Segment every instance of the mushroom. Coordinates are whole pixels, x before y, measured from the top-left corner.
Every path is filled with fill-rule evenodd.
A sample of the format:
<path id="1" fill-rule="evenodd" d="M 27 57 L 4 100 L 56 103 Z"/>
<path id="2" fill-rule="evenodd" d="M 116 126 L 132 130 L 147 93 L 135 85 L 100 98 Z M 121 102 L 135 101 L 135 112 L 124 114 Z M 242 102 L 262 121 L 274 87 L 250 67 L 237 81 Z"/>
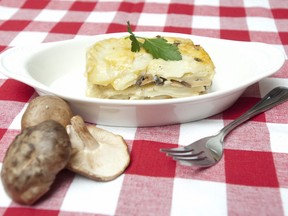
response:
<path id="1" fill-rule="evenodd" d="M 191 88 L 191 84 L 183 80 L 181 81 L 173 79 L 169 80 L 171 81 L 171 85 L 177 87 L 184 87 Z"/>
<path id="2" fill-rule="evenodd" d="M 156 85 L 164 85 L 164 83 L 167 79 L 163 77 L 160 77 L 156 75 L 152 76 L 153 75 L 140 75 L 136 81 L 136 86 L 142 86 L 153 83 Z"/>
<path id="3" fill-rule="evenodd" d="M 72 171 L 97 181 L 107 181 L 112 180 L 122 174 L 129 164 L 130 158 L 127 145 L 124 140 L 120 135 L 116 135 L 103 129 L 98 128 L 93 125 L 88 125 L 87 127 L 83 120 L 80 116 L 74 116 L 71 120 L 71 124 L 67 125 L 66 129 L 70 137 L 72 148 L 72 152 L 70 160 L 67 165 L 67 168 Z"/>
<path id="4" fill-rule="evenodd" d="M 69 160 L 71 151 L 71 145 L 68 134 L 63 126 L 54 120 L 47 120 L 35 126 L 26 128 L 18 135 L 15 138 L 9 147 L 5 156 L 1 173 L 1 177 L 4 188 L 8 195 L 16 202 L 23 204 L 33 204 L 48 191 L 59 171 L 65 168 Z"/>
<path id="5" fill-rule="evenodd" d="M 22 117 L 21 124 L 21 126 L 22 130 L 28 127 L 30 127 L 47 120 L 51 119 L 56 121 L 63 125 L 65 128 L 70 122 L 71 117 L 72 118 L 73 114 L 71 109 L 69 105 L 62 99 L 56 96 L 48 95 L 42 95 L 44 96 L 39 96 L 33 99 L 29 104 Z"/>

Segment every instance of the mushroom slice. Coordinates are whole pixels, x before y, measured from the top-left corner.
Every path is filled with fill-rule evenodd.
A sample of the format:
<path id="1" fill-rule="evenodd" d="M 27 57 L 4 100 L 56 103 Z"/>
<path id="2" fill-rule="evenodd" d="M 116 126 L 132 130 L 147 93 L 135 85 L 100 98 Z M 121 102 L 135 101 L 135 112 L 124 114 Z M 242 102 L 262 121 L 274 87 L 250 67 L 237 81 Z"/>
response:
<path id="1" fill-rule="evenodd" d="M 86 126 L 83 120 L 80 116 L 75 116 L 71 118 L 71 124 L 66 127 L 67 132 L 70 138 L 71 143 L 72 147 L 72 155 L 67 165 L 67 168 L 72 171 L 85 176 L 91 179 L 98 181 L 108 181 L 114 179 L 123 173 L 129 164 L 130 160 L 129 152 L 127 145 L 124 140 L 120 135 L 116 135 L 112 133 L 92 125 Z"/>

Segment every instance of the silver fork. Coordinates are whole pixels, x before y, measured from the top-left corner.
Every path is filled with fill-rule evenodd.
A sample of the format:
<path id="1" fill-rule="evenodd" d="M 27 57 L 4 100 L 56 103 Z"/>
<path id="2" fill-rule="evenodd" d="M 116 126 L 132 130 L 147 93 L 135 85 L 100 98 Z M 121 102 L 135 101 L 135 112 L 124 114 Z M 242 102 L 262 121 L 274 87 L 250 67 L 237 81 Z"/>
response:
<path id="1" fill-rule="evenodd" d="M 245 113 L 224 127 L 215 135 L 203 138 L 187 146 L 183 147 L 167 149 L 160 149 L 160 151 L 165 153 L 169 156 L 173 157 L 174 160 L 179 161 L 181 164 L 186 165 L 204 167 L 209 167 L 214 165 L 219 162 L 223 155 L 223 148 L 224 140 L 225 136 L 235 128 L 246 121 L 255 116 L 270 109 L 275 106 L 280 104 L 288 100 L 288 88 L 284 87 L 276 87 L 268 93 L 257 103 L 250 109 Z"/>

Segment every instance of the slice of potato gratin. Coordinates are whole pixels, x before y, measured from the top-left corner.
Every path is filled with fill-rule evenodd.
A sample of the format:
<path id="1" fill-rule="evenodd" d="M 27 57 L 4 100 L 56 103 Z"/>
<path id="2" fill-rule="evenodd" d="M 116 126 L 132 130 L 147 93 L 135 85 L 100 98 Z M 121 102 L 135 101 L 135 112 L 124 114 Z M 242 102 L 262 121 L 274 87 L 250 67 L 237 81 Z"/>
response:
<path id="1" fill-rule="evenodd" d="M 176 98 L 202 94 L 206 93 L 212 83 L 215 71 L 213 62 L 206 51 L 199 45 L 195 45 L 190 39 L 186 39 L 169 37 L 164 37 L 168 43 L 175 44 L 178 48 L 182 56 L 182 60 L 174 61 L 170 60 L 166 61 L 162 59 L 154 59 L 142 46 L 139 52 L 131 52 L 131 42 L 127 36 L 121 38 L 112 38 L 100 41 L 96 43 L 87 50 L 86 63 L 87 88 L 86 95 L 91 97 L 117 99 L 153 99 Z"/>

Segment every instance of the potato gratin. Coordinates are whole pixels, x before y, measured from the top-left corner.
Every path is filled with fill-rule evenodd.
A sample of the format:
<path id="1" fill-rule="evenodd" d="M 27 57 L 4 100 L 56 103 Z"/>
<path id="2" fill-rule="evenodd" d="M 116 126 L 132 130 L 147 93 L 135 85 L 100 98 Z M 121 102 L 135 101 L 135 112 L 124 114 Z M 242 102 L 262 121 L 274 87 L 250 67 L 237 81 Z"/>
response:
<path id="1" fill-rule="evenodd" d="M 206 93 L 212 83 L 215 71 L 214 64 L 206 51 L 199 45 L 195 45 L 190 39 L 186 39 L 169 37 L 164 37 L 168 43 L 175 44 L 182 55 L 182 60 L 174 61 L 170 60 L 166 61 L 162 59 L 154 59 L 145 49 L 141 48 L 139 52 L 131 52 L 131 42 L 127 36 L 120 38 L 112 38 L 100 41 L 96 43 L 88 49 L 87 54 L 86 72 L 87 80 L 87 90 L 86 95 L 91 97 L 115 99 L 153 99 L 176 98 L 202 94 Z"/>

